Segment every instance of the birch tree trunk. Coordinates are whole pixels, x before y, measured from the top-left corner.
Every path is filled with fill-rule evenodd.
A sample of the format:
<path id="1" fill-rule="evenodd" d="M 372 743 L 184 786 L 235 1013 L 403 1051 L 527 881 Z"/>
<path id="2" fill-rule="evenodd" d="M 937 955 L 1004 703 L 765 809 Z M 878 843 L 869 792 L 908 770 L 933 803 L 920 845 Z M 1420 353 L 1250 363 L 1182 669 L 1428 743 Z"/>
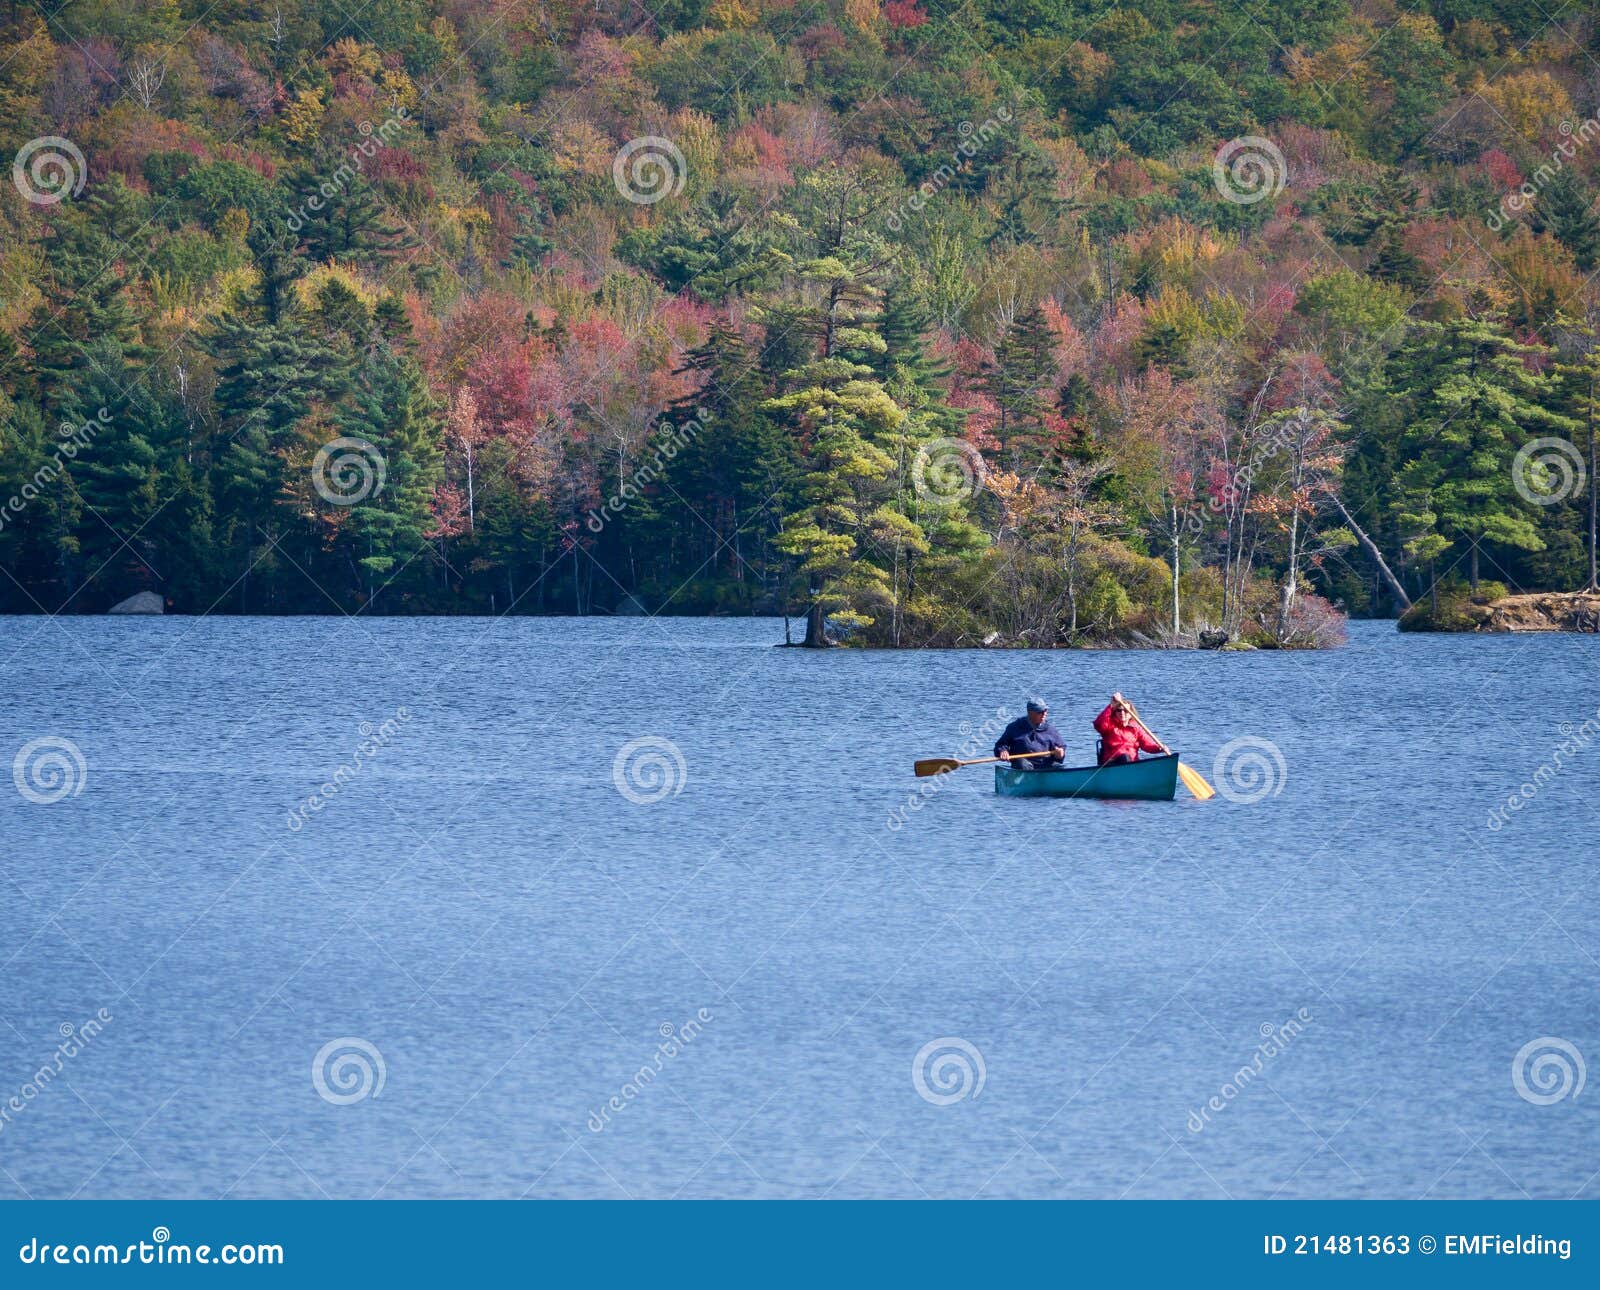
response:
<path id="1" fill-rule="evenodd" d="M 1365 551 L 1399 603 L 1403 614 L 1411 609 L 1412 603 L 1403 586 L 1389 567 L 1377 545 L 1355 519 L 1339 496 L 1334 493 L 1332 500 L 1364 551 Z"/>

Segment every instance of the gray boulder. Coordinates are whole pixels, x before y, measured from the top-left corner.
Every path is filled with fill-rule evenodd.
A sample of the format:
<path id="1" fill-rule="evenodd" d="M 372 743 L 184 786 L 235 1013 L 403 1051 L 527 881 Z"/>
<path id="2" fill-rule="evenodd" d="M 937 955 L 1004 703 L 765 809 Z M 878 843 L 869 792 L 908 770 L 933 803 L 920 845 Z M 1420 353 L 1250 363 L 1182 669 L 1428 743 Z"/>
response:
<path id="1" fill-rule="evenodd" d="M 120 602 L 107 611 L 111 614 L 150 614 L 159 615 L 164 613 L 164 602 L 160 594 L 150 591 L 142 591 Z"/>

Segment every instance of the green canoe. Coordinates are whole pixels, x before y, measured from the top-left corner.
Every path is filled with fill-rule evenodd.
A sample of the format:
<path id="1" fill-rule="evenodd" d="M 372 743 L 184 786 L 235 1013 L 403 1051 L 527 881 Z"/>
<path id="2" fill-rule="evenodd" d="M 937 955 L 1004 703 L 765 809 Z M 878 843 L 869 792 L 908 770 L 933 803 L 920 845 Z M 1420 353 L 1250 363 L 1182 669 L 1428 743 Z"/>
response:
<path id="1" fill-rule="evenodd" d="M 1179 758 L 1176 753 L 1113 766 L 1071 768 L 1056 770 L 1026 771 L 997 766 L 995 772 L 995 790 L 998 795 L 1012 797 L 1072 797 L 1169 801 L 1175 799 Z"/>

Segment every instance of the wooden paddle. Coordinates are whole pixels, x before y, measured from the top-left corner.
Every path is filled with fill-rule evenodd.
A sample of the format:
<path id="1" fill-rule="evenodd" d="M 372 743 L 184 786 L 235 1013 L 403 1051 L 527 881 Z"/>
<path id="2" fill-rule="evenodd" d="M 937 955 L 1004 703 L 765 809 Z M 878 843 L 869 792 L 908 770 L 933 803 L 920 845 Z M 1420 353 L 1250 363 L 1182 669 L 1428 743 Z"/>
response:
<path id="1" fill-rule="evenodd" d="M 935 758 L 918 760 L 913 764 L 916 777 L 929 777 L 967 766 L 995 763 L 1006 760 L 998 757 L 989 757 L 980 759 L 962 760 L 950 758 Z M 1047 757 L 1053 755 L 1051 750 L 1021 754 L 1012 754 L 1009 760 L 1013 761 L 1037 757 Z"/>
<path id="2" fill-rule="evenodd" d="M 1216 791 L 1199 772 L 1184 764 L 1180 760 L 1178 764 L 1178 774 L 1185 786 L 1197 800 L 1204 801 L 1216 796 Z M 1123 701 L 1134 720 L 1147 735 L 1161 746 L 1164 752 L 1170 754 L 1171 750 L 1146 725 L 1131 702 L 1125 699 Z"/>

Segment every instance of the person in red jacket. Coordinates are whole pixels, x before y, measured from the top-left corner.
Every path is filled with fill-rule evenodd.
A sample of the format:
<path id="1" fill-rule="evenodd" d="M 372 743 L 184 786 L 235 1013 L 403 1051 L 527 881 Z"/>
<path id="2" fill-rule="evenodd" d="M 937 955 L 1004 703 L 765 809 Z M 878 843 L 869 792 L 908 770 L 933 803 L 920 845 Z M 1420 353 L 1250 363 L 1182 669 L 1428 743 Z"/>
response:
<path id="1" fill-rule="evenodd" d="M 1110 704 L 1093 720 L 1094 728 L 1101 737 L 1098 765 L 1105 766 L 1137 761 L 1139 752 L 1166 754 L 1170 750 L 1153 738 L 1138 720 L 1130 703 L 1119 692 L 1113 694 Z"/>

